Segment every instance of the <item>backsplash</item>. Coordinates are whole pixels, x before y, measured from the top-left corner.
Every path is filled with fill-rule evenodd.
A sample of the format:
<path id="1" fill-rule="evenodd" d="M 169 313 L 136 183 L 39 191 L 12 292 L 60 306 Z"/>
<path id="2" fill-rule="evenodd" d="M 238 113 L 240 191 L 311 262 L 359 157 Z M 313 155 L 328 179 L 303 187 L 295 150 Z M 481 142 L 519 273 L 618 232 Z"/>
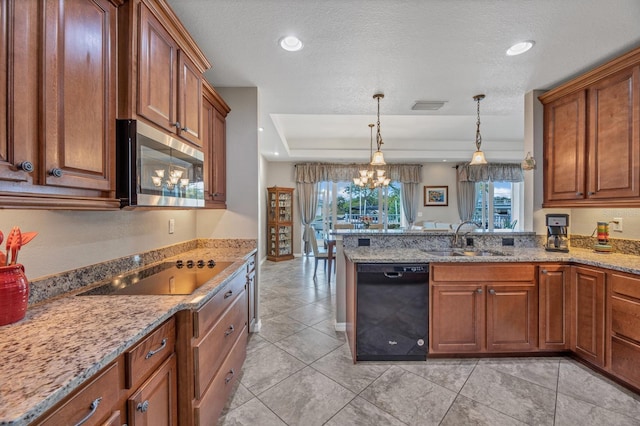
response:
<path id="1" fill-rule="evenodd" d="M 612 245 L 613 252 L 632 255 L 640 255 L 640 240 L 634 240 L 610 238 L 608 244 Z M 588 249 L 592 249 L 597 242 L 597 238 L 595 237 L 580 235 L 570 235 L 570 247 Z"/>
<path id="2" fill-rule="evenodd" d="M 189 241 L 149 251 L 79 268 L 61 273 L 44 277 L 30 282 L 29 306 L 59 296 L 63 294 L 129 271 L 159 262 L 182 253 L 200 248 L 255 248 L 257 240 L 223 239 L 196 239 Z"/>

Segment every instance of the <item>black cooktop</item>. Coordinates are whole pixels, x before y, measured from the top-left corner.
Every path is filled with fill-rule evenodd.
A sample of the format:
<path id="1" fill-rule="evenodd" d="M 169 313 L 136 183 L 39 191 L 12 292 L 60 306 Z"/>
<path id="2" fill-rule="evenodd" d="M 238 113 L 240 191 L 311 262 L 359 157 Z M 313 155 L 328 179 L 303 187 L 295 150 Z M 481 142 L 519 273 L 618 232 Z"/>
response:
<path id="1" fill-rule="evenodd" d="M 234 262 L 215 262 L 211 260 L 190 261 L 165 262 L 133 272 L 117 276 L 108 280 L 104 283 L 78 295 L 82 296 L 103 295 L 186 295 L 190 294 Z"/>

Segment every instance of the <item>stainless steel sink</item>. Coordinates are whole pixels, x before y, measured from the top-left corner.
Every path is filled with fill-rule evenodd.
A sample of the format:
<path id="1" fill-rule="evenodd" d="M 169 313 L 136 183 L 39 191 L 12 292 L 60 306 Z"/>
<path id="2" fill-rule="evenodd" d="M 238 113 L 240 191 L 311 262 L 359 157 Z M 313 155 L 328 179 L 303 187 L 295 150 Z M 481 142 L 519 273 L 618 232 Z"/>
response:
<path id="1" fill-rule="evenodd" d="M 477 250 L 479 251 L 471 250 L 457 250 L 454 249 L 450 250 L 423 250 L 426 254 L 434 256 L 454 256 L 461 257 L 459 256 L 468 257 L 474 257 L 481 256 L 485 257 L 498 256 L 505 256 L 505 254 L 501 252 L 485 250 Z"/>

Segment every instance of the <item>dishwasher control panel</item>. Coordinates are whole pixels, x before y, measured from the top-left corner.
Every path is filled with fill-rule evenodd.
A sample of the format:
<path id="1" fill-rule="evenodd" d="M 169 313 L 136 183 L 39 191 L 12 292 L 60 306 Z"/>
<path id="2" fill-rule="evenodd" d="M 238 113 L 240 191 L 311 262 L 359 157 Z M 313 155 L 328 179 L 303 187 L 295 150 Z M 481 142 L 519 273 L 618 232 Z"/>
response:
<path id="1" fill-rule="evenodd" d="M 406 266 L 394 266 L 394 272 L 427 272 L 428 268 L 422 265 L 412 265 Z"/>

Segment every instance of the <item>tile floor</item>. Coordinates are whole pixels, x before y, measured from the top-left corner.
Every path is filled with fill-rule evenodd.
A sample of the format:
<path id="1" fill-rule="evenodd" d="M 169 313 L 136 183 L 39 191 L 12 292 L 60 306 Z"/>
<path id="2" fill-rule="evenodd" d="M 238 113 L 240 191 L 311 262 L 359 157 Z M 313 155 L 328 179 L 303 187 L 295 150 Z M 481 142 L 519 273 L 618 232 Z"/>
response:
<path id="1" fill-rule="evenodd" d="M 262 330 L 250 336 L 247 357 L 239 383 L 219 421 L 224 426 L 315 425 L 453 425 L 640 425 L 640 396 L 617 385 L 568 358 L 430 359 L 425 362 L 352 363 L 344 333 L 334 331 L 335 285 L 328 286 L 326 274 L 319 265 L 317 280 L 312 280 L 314 259 L 305 257 L 283 262 L 266 262 L 260 273 Z"/>

